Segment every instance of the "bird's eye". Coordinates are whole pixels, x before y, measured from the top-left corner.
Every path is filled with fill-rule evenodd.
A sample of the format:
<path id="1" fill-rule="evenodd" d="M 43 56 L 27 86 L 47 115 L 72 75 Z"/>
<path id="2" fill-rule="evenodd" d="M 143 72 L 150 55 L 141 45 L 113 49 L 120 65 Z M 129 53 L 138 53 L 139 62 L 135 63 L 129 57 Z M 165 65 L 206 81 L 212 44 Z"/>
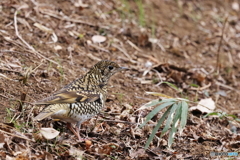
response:
<path id="1" fill-rule="evenodd" d="M 115 67 L 112 66 L 108 66 L 109 70 L 111 70 Z"/>

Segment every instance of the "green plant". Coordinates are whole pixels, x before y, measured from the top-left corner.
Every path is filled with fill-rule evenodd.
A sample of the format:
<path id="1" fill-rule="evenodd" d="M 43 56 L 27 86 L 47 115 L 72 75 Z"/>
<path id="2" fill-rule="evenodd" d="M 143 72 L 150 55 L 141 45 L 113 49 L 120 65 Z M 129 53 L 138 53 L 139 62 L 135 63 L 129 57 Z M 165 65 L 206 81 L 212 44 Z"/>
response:
<path id="1" fill-rule="evenodd" d="M 9 108 L 6 108 L 6 114 L 7 112 L 6 121 L 7 123 L 11 121 L 12 117 L 13 117 L 12 112 Z"/>
<path id="2" fill-rule="evenodd" d="M 26 124 L 25 122 L 20 123 L 15 119 L 19 119 L 18 118 L 18 116 L 21 116 L 16 114 L 15 115 L 15 111 L 14 113 L 12 108 L 6 108 L 7 115 L 6 118 L 6 122 L 8 123 L 12 123 L 17 130 L 20 131 L 24 132 L 23 128 L 27 125 Z"/>
<path id="3" fill-rule="evenodd" d="M 139 18 L 139 23 L 143 28 L 145 25 L 145 13 L 144 6 L 142 0 L 135 0 L 136 3 L 139 11 L 139 15 L 138 20 Z"/>
<path id="4" fill-rule="evenodd" d="M 181 133 L 183 129 L 186 125 L 188 112 L 188 100 L 179 98 L 167 98 L 169 99 L 164 99 L 160 101 L 159 99 L 151 101 L 140 108 L 143 108 L 155 106 L 156 106 L 146 117 L 146 121 L 139 127 L 141 127 L 145 126 L 148 121 L 150 120 L 163 109 L 168 107 L 168 108 L 161 118 L 160 118 L 147 141 L 145 148 L 146 149 L 149 147 L 150 143 L 153 139 L 158 130 L 163 123 L 166 118 L 166 121 L 165 126 L 161 133 L 160 138 L 168 131 L 170 130 L 169 135 L 168 141 L 168 145 L 170 148 L 174 140 L 175 135 L 177 131 L 177 128 L 181 135 Z"/>
<path id="5" fill-rule="evenodd" d="M 12 123 L 13 123 L 15 128 L 19 131 L 24 132 L 24 129 L 23 129 L 26 125 L 27 124 L 23 122 L 21 123 L 17 122 L 19 121 L 13 120 Z"/>
<path id="6" fill-rule="evenodd" d="M 230 114 L 225 113 L 227 112 L 213 112 L 209 113 L 202 117 L 205 118 L 211 115 L 215 115 L 219 117 L 221 119 L 230 117 L 234 119 L 235 121 L 240 122 L 240 120 L 237 116 Z"/>
<path id="7" fill-rule="evenodd" d="M 80 34 L 77 36 L 81 39 L 83 39 L 85 35 L 84 34 Z"/>

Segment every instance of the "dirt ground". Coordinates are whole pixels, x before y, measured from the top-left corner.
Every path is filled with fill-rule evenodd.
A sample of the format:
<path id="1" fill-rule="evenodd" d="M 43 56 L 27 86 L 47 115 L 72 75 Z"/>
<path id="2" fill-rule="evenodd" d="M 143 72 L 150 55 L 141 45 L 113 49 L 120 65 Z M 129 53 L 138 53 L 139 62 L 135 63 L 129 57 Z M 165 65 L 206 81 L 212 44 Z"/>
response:
<path id="1" fill-rule="evenodd" d="M 67 1 L 61 0 L 50 1 L 46 0 L 0 0 L 0 128 L 0 159 L 149 159 L 203 159 L 226 158 L 226 157 L 210 157 L 210 152 L 240 152 L 240 54 L 240 30 L 239 1 L 229 0 L 224 1 L 220 0 L 203 1 L 199 0 L 130 1 L 124 0 L 119 1 L 115 0 L 86 1 L 76 0 Z M 129 70 L 115 75 L 110 79 L 107 103 L 102 113 L 82 125 L 81 136 L 91 139 L 85 142 L 77 142 L 73 134 L 65 128 L 65 122 L 53 122 L 50 118 L 39 122 L 33 122 L 33 118 L 42 110 L 44 106 L 35 106 L 31 104 L 50 95 L 88 71 L 94 64 L 104 59 L 116 62 L 121 66 L 128 67 Z M 202 99 L 212 98 L 217 108 L 213 110 L 223 114 L 203 118 L 204 113 L 195 110 L 190 112 L 186 127 L 181 135 L 178 133 L 171 148 L 168 148 L 167 141 L 168 135 L 158 138 L 162 128 L 158 132 L 148 149 L 144 150 L 146 142 L 154 126 L 163 113 L 160 113 L 152 119 L 150 124 L 143 128 L 138 128 L 152 108 L 137 111 L 144 104 L 159 97 L 146 94 L 146 92 L 157 92 L 173 97 L 186 98 L 197 103 Z M 59 136 L 51 140 L 46 140 L 40 136 L 39 131 L 41 127 L 51 127 L 61 132 Z M 179 87 L 178 91 L 160 82 L 165 81 L 169 82 Z M 227 157 L 229 158 L 236 159 L 240 157 Z M 191 108 L 194 104 L 189 104 Z"/>

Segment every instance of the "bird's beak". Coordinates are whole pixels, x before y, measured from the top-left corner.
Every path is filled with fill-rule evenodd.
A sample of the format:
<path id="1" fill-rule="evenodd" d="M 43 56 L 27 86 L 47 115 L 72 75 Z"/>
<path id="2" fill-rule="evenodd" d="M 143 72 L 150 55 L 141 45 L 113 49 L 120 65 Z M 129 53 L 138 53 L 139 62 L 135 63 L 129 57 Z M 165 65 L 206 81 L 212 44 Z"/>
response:
<path id="1" fill-rule="evenodd" d="M 119 69 L 120 71 L 124 70 L 128 70 L 128 68 L 126 67 L 120 67 Z"/>

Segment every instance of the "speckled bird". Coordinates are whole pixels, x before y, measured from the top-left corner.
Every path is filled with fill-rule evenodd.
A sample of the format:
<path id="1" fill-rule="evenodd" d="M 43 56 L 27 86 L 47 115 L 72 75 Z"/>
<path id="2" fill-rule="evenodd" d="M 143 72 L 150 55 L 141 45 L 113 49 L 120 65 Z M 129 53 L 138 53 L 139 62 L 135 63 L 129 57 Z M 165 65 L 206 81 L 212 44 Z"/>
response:
<path id="1" fill-rule="evenodd" d="M 107 84 L 110 77 L 114 74 L 127 68 L 121 67 L 117 64 L 113 62 L 107 60 L 103 60 L 94 65 L 85 75 L 69 84 L 51 96 L 39 101 L 35 102 L 35 104 L 47 104 L 46 108 L 38 115 L 33 119 L 39 121 L 50 116 L 56 120 L 61 120 L 67 122 L 67 126 L 78 138 L 80 141 L 84 140 L 80 137 L 79 130 L 80 132 L 81 123 L 94 116 L 100 112 L 103 107 L 105 103 L 107 91 Z M 75 130 L 72 125 L 72 124 L 76 124 Z"/>

